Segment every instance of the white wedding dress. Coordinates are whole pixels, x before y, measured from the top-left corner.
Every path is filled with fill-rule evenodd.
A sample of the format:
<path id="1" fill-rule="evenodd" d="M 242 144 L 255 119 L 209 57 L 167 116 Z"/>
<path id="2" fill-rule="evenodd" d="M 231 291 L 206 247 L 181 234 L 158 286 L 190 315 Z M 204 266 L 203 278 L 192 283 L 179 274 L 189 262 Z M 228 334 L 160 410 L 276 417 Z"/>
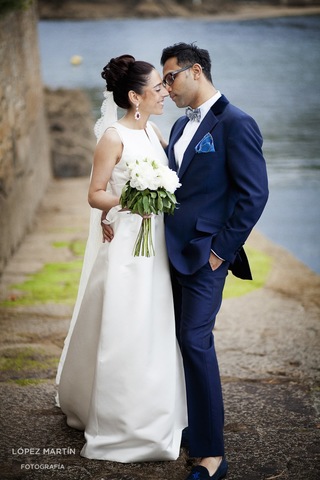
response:
<path id="1" fill-rule="evenodd" d="M 142 220 L 139 215 L 119 211 L 121 207 L 114 207 L 109 212 L 107 218 L 114 230 L 114 238 L 111 243 L 101 243 L 94 265 L 76 310 L 65 344 L 58 371 L 58 401 L 67 418 L 68 426 L 84 430 L 86 442 L 81 452 L 83 457 L 121 462 L 132 462 L 176 459 L 179 455 L 181 432 L 187 423 L 184 377 L 179 349 L 176 342 L 173 303 L 164 234 L 163 215 L 152 216 L 152 231 L 155 253 L 152 257 L 133 257 L 133 248 Z M 117 122 L 113 126 L 119 134 L 124 146 L 122 158 L 114 169 L 109 184 L 112 192 L 119 196 L 126 180 L 126 162 L 148 157 L 167 165 L 167 158 L 151 125 L 145 130 L 128 129 Z"/>

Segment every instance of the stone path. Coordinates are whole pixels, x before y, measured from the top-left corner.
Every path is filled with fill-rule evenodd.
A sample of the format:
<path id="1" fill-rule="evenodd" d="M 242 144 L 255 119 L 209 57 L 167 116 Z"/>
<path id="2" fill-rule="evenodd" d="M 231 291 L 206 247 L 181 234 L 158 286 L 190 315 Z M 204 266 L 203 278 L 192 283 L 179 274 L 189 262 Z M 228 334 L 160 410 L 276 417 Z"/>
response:
<path id="1" fill-rule="evenodd" d="M 320 381 L 319 361 L 320 347 L 320 278 L 281 248 L 254 232 L 248 243 L 272 256 L 274 260 L 272 269 L 265 287 L 242 297 L 225 300 L 218 319 L 215 335 L 223 383 L 226 417 L 226 449 L 230 466 L 228 480 L 318 480 L 320 476 L 320 419 Z M 2 358 L 12 352 L 32 350 L 40 384 L 19 386 L 9 380 L 23 378 L 23 371 L 18 368 L 9 375 L 5 371 L 0 386 L 1 412 L 1 432 L 0 479 L 115 480 L 184 480 L 192 462 L 184 449 L 176 462 L 157 462 L 145 464 L 118 464 L 110 462 L 88 460 L 80 457 L 79 452 L 83 444 L 83 434 L 66 427 L 64 416 L 54 403 L 55 387 L 54 383 L 55 359 L 59 357 L 73 307 L 57 304 L 26 307 L 0 308 L 1 348 Z M 68 260 L 72 253 L 51 247 L 53 242 L 67 242 L 86 238 L 88 219 L 86 200 L 87 179 L 71 179 L 52 182 L 33 228 L 9 263 L 0 281 L 0 299 L 6 298 L 11 292 L 9 285 L 22 281 L 27 275 L 40 269 L 44 263 Z"/>

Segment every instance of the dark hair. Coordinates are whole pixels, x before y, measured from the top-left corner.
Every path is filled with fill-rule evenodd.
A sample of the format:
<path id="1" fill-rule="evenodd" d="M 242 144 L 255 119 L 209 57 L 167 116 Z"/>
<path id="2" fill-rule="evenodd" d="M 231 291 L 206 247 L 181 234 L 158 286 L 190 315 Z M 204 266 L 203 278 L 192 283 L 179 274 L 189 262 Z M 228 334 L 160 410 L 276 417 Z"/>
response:
<path id="1" fill-rule="evenodd" d="M 197 63 L 201 65 L 204 74 L 207 79 L 212 83 L 211 70 L 211 61 L 209 53 L 207 50 L 201 49 L 193 44 L 188 44 L 181 42 L 168 47 L 163 50 L 161 58 L 161 65 L 163 66 L 167 60 L 171 58 L 176 57 L 178 65 L 182 67 L 191 64 Z"/>
<path id="2" fill-rule="evenodd" d="M 108 91 L 112 91 L 114 95 L 114 102 L 120 107 L 126 109 L 130 108 L 131 105 L 128 98 L 128 92 L 131 90 L 139 94 L 143 94 L 143 87 L 145 87 L 147 83 L 154 66 L 147 62 L 141 61 L 136 61 L 134 57 L 130 55 L 124 55 L 111 59 L 109 62 L 103 69 L 101 76 L 105 79 Z"/>

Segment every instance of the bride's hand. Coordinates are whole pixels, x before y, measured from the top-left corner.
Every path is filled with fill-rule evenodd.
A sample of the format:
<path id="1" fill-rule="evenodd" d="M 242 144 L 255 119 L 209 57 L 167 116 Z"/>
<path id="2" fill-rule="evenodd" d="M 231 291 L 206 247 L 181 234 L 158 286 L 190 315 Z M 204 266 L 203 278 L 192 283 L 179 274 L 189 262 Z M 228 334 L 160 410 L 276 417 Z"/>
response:
<path id="1" fill-rule="evenodd" d="M 103 238 L 103 243 L 107 242 L 111 242 L 114 237 L 114 233 L 112 227 L 108 224 L 104 223 L 107 213 L 108 212 L 103 211 L 101 217 L 101 223 Z"/>

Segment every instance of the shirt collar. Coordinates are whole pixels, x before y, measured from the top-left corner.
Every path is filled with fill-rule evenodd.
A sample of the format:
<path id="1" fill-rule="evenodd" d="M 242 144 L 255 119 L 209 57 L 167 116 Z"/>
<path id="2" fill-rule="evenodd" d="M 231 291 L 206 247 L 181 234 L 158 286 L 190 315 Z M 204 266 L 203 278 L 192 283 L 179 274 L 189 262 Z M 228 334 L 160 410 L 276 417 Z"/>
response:
<path id="1" fill-rule="evenodd" d="M 219 91 L 216 92 L 216 93 L 199 107 L 201 111 L 201 119 L 203 119 L 206 115 L 212 106 L 221 96 L 221 92 Z"/>

